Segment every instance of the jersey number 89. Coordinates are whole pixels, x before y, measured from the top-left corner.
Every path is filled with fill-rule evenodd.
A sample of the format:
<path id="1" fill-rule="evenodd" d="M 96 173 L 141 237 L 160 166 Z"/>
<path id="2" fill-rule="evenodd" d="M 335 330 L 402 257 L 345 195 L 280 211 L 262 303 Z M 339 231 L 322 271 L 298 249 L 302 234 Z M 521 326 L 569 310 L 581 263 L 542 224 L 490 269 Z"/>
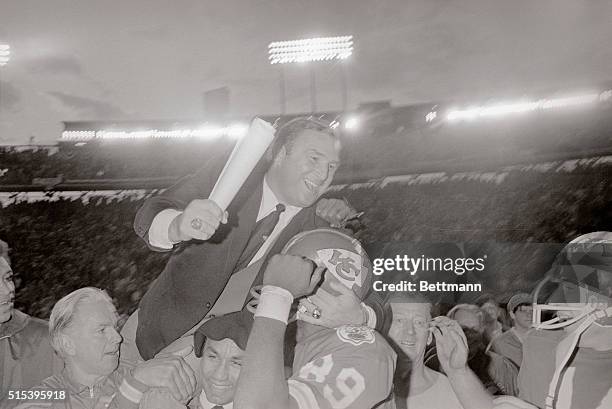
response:
<path id="1" fill-rule="evenodd" d="M 323 394 L 325 398 L 331 405 L 333 409 L 344 409 L 350 406 L 365 389 L 365 379 L 354 367 L 342 368 L 335 376 L 334 381 L 326 382 L 333 368 L 333 356 L 330 354 L 310 362 L 302 367 L 299 373 L 299 377 L 308 381 L 313 381 L 324 385 L 323 390 Z"/>

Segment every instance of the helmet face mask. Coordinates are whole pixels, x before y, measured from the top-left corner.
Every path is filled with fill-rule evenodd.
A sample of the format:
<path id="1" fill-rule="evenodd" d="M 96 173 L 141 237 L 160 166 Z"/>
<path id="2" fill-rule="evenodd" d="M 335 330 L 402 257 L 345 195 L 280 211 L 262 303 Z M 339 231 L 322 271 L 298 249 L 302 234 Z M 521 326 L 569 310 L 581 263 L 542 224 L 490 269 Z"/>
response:
<path id="1" fill-rule="evenodd" d="M 612 233 L 606 232 L 596 232 L 581 236 L 571 242 L 561 251 L 554 265 L 545 278 L 537 286 L 534 294 L 533 323 L 534 327 L 541 329 L 554 329 L 565 328 L 569 329 L 589 316 L 597 326 L 612 327 Z M 543 319 L 551 313 L 555 313 L 553 318 Z M 544 304 L 539 304 L 541 300 L 546 300 Z"/>
<path id="2" fill-rule="evenodd" d="M 536 287 L 533 294 L 533 326 L 538 329 L 548 330 L 563 329 L 565 333 L 554 349 L 554 372 L 549 384 L 544 406 L 548 409 L 554 408 L 559 397 L 560 386 L 564 378 L 564 370 L 570 361 L 577 347 L 592 348 L 610 350 L 610 331 L 612 327 L 612 232 L 593 232 L 578 237 L 567 244 L 557 257 L 552 267 L 541 282 Z M 556 315 L 552 318 L 543 321 L 544 315 L 552 312 Z M 598 327 L 607 327 L 603 332 Z"/>

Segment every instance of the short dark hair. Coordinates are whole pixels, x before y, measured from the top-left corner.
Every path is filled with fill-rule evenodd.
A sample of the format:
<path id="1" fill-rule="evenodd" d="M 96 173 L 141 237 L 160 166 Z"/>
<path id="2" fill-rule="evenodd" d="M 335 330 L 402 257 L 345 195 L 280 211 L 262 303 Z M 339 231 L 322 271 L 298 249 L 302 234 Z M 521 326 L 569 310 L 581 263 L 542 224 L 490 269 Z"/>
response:
<path id="1" fill-rule="evenodd" d="M 306 130 L 312 130 L 326 134 L 338 142 L 340 141 L 339 136 L 331 126 L 331 123 L 321 119 L 310 117 L 297 117 L 281 125 L 276 131 L 274 139 L 266 152 L 266 159 L 271 163 L 279 152 L 284 147 L 289 154 L 293 145 L 300 134 Z"/>

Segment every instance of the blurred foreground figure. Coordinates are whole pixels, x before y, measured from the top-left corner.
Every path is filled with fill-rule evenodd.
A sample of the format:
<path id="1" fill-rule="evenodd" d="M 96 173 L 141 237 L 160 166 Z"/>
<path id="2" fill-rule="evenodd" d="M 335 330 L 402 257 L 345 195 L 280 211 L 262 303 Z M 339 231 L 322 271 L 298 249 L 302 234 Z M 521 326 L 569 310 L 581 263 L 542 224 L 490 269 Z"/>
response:
<path id="1" fill-rule="evenodd" d="M 38 384 L 47 377 L 53 374 L 54 365 L 54 354 L 49 341 L 48 326 L 46 321 L 31 317 L 24 313 L 14 309 L 15 287 L 13 280 L 13 273 L 8 255 L 8 245 L 0 239 L 0 408 L 5 408 L 15 403 L 7 400 L 9 390 L 26 389 Z M 60 363 L 56 361 L 56 368 Z"/>
<path id="2" fill-rule="evenodd" d="M 520 397 L 542 408 L 554 408 L 607 409 L 612 408 L 612 232 L 595 232 L 580 236 L 572 241 L 561 251 L 547 275 L 536 288 L 534 295 L 534 328 L 528 332 L 523 343 L 523 360 L 519 375 L 519 385 Z"/>
<path id="3" fill-rule="evenodd" d="M 110 297 L 103 291 L 96 288 L 86 287 L 75 291 L 59 300 L 52 310 L 49 325 L 52 346 L 66 365 L 60 374 L 47 378 L 34 389 L 49 391 L 65 391 L 65 399 L 29 401 L 18 406 L 19 409 L 46 407 L 56 409 L 91 409 L 108 408 L 131 409 L 138 408 L 143 395 L 151 388 L 160 388 L 168 390 L 178 401 L 187 402 L 193 395 L 196 383 L 194 374 L 181 357 L 171 356 L 152 360 L 135 367 L 119 364 L 119 347 L 122 339 L 117 330 L 117 313 Z"/>

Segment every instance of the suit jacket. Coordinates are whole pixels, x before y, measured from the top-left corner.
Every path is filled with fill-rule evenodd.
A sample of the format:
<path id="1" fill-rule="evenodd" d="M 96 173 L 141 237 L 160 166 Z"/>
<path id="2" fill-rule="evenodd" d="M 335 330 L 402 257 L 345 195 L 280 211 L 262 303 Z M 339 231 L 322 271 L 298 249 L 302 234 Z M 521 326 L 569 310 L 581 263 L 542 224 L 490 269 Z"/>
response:
<path id="1" fill-rule="evenodd" d="M 182 335 L 200 321 L 212 307 L 235 270 L 236 264 L 254 228 L 261 201 L 265 166 L 261 163 L 251 174 L 228 209 L 229 216 L 227 225 L 221 225 L 215 234 L 207 241 L 194 240 L 181 244 L 175 249 L 164 270 L 141 300 L 136 341 L 141 356 L 147 360 Z M 148 231 L 153 219 L 160 211 L 168 208 L 183 209 L 192 199 L 208 197 L 220 171 L 220 166 L 212 165 L 204 168 L 194 175 L 180 181 L 161 195 L 148 199 L 138 212 L 134 222 L 135 232 L 148 243 Z M 282 248 L 293 236 L 302 231 L 328 226 L 326 222 L 316 216 L 314 207 L 302 209 L 281 232 L 268 254 L 278 254 Z"/>
<path id="2" fill-rule="evenodd" d="M 207 241 L 194 240 L 175 246 L 174 252 L 163 271 L 140 301 L 139 320 L 136 336 L 136 343 L 142 358 L 149 359 L 181 336 L 199 322 L 213 306 L 230 278 L 254 228 L 262 197 L 263 179 L 268 165 L 262 161 L 253 171 L 228 208 L 228 223 L 220 226 L 213 236 Z M 159 196 L 148 199 L 137 213 L 134 224 L 136 233 L 145 240 L 150 247 L 159 251 L 148 243 L 148 230 L 154 217 L 161 211 L 168 208 L 183 209 L 192 199 L 208 197 L 223 166 L 213 165 L 205 167 L 192 176 L 182 180 Z M 280 252 L 286 243 L 299 232 L 330 226 L 316 215 L 315 206 L 299 211 L 279 235 L 269 250 L 254 284 L 260 284 L 267 258 Z M 382 323 L 382 302 L 377 298 L 371 305 Z"/>

